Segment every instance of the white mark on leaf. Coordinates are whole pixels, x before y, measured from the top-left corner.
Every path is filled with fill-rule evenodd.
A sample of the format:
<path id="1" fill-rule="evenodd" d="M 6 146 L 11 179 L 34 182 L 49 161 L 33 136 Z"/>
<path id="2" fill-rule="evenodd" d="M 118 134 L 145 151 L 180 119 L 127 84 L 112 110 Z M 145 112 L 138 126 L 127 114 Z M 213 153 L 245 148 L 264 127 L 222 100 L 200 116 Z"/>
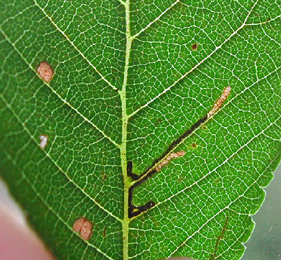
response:
<path id="1" fill-rule="evenodd" d="M 46 135 L 41 135 L 40 138 L 40 146 L 43 150 L 47 145 L 48 141 L 48 136 Z"/>

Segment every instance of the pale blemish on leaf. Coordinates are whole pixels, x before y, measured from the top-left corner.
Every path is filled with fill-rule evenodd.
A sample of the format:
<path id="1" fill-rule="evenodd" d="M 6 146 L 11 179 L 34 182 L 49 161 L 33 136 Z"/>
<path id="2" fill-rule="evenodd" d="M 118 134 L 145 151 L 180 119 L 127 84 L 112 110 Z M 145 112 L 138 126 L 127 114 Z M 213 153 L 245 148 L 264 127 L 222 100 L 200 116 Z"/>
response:
<path id="1" fill-rule="evenodd" d="M 170 160 L 174 159 L 175 158 L 181 157 L 185 155 L 185 151 L 181 151 L 177 152 L 173 152 L 169 155 L 158 165 L 157 166 L 155 169 L 157 170 L 155 171 L 160 171 L 161 167 L 162 168 L 170 162 Z"/>
<path id="2" fill-rule="evenodd" d="M 54 75 L 54 73 L 52 67 L 45 61 L 43 62 L 41 62 L 37 68 L 37 71 L 39 75 L 45 82 L 49 83 L 52 79 Z"/>
<path id="3" fill-rule="evenodd" d="M 229 86 L 227 86 L 223 91 L 223 92 L 221 96 L 216 102 L 213 107 L 208 113 L 208 118 L 212 117 L 220 108 L 225 101 L 229 95 L 231 91 L 231 87 Z"/>
<path id="4" fill-rule="evenodd" d="M 40 135 L 40 146 L 43 150 L 47 145 L 48 141 L 48 136 L 46 135 Z"/>
<path id="5" fill-rule="evenodd" d="M 83 217 L 81 217 L 74 222 L 73 226 L 73 230 L 76 232 L 78 232 L 83 239 L 88 241 L 91 237 L 93 232 L 93 225 L 90 221 Z"/>

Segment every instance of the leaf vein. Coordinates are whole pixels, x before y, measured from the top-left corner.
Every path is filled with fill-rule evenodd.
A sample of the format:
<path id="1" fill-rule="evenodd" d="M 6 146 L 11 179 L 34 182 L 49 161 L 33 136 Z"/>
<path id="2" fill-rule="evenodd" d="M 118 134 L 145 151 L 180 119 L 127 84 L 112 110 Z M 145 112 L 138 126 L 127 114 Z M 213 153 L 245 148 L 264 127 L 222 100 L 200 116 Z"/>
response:
<path id="1" fill-rule="evenodd" d="M 87 122 L 91 125 L 98 131 L 113 144 L 118 148 L 120 149 L 120 145 L 117 143 L 107 135 L 97 126 L 89 119 L 82 114 L 78 109 L 71 105 L 68 101 L 61 97 L 59 93 L 53 88 L 51 87 L 49 83 L 45 82 L 44 83 L 63 103 L 69 107 L 74 111 L 81 117 L 83 118 L 83 120 Z M 37 75 L 36 71 L 29 62 L 25 59 L 21 53 L 15 45 L 9 38 L 2 29 L 1 27 L 0 29 L 1 33 L 3 34 L 7 41 L 16 51 L 23 60 L 36 75 Z"/>
<path id="2" fill-rule="evenodd" d="M 2 148 L 2 150 L 6 153 L 7 157 L 13 164 L 18 171 L 21 172 L 22 176 L 22 178 L 26 181 L 33 191 L 40 199 L 43 203 L 58 219 L 61 222 L 74 234 L 77 236 L 85 243 L 89 246 L 91 247 L 106 257 L 111 260 L 115 260 L 109 256 L 97 247 L 96 246 L 81 238 L 78 234 L 79 233 L 73 232 L 73 231 L 72 227 L 62 219 L 50 205 L 50 204 L 45 201 L 43 196 L 40 193 L 34 186 L 30 180 L 24 172 L 20 170 L 17 164 L 12 158 L 8 152 Z"/>
<path id="3" fill-rule="evenodd" d="M 197 68 L 207 60 L 209 59 L 219 50 L 227 43 L 241 30 L 246 26 L 247 26 L 247 21 L 254 8 L 258 2 L 260 0 L 257 0 L 250 10 L 241 26 L 239 28 L 232 32 L 232 34 L 227 38 L 218 46 L 216 46 L 214 50 L 208 55 L 193 67 L 190 70 L 184 74 L 178 79 L 168 87 L 165 89 L 159 94 L 153 98 L 145 104 L 140 107 L 130 114 L 128 117 L 129 118 L 133 117 L 135 115 L 143 109 L 148 106 L 156 100 L 162 96 L 172 88 L 176 85 L 187 76 L 197 69 Z"/>
<path id="4" fill-rule="evenodd" d="M 38 1 L 34 0 L 35 5 L 38 7 L 49 20 L 54 26 L 66 39 L 74 48 L 83 58 L 83 59 L 87 61 L 87 62 L 97 73 L 101 78 L 103 80 L 113 89 L 117 91 L 119 89 L 116 87 L 105 78 L 97 68 L 97 67 L 93 65 L 91 61 L 81 52 L 69 38 L 62 29 L 61 30 L 58 26 L 46 12 L 37 2 Z"/>
<path id="5" fill-rule="evenodd" d="M 281 117 L 278 117 L 275 121 L 271 123 L 264 129 L 258 134 L 253 137 L 247 142 L 244 144 L 236 151 L 229 157 L 226 159 L 219 165 L 205 175 L 197 181 L 187 187 L 182 190 L 179 191 L 175 194 L 168 198 L 163 201 L 156 204 L 155 207 L 157 207 L 169 201 L 173 198 L 184 192 L 189 189 L 191 189 L 194 185 L 198 185 L 199 182 L 207 178 L 209 175 L 217 170 L 229 161 L 234 156 L 239 153 L 242 149 L 246 147 L 253 141 L 258 137 L 261 135 L 272 126 L 275 125 L 278 120 L 280 120 Z"/>
<path id="6" fill-rule="evenodd" d="M 74 182 L 72 178 L 70 178 L 68 173 L 63 170 L 58 164 L 51 156 L 49 153 L 44 150 L 40 149 L 45 153 L 45 156 L 49 158 L 54 165 L 59 169 L 59 171 L 63 173 L 69 181 L 70 182 L 77 188 L 88 198 L 92 201 L 101 209 L 109 215 L 116 219 L 117 221 L 122 222 L 122 220 L 106 209 L 101 205 L 93 198 L 86 193 L 81 187 Z M 38 144 L 38 143 L 34 136 L 20 119 L 17 115 L 13 109 L 7 101 L 1 94 L 0 96 L 2 100 L 6 105 L 6 106 L 12 113 L 17 120 L 21 125 L 24 130 L 36 144 L 37 146 Z"/>
<path id="7" fill-rule="evenodd" d="M 156 18 L 145 27 L 139 31 L 139 32 L 132 36 L 132 38 L 136 38 L 137 37 L 143 32 L 156 22 L 166 13 L 171 9 L 178 3 L 181 1 L 179 0 L 177 0 L 169 7 Z"/>
<path id="8" fill-rule="evenodd" d="M 258 183 L 259 180 L 262 176 L 270 167 L 273 163 L 274 161 L 273 159 L 270 163 L 253 183 L 247 187 L 247 189 L 240 195 L 226 206 L 220 210 L 213 216 L 206 221 L 205 223 L 186 239 L 184 240 L 180 246 L 172 252 L 169 256 L 170 257 L 177 252 L 180 248 L 186 244 L 188 240 L 192 238 L 195 234 L 199 233 L 208 223 L 221 213 L 226 210 L 229 210 L 236 213 L 237 214 L 242 214 L 238 212 L 233 211 L 235 210 L 230 209 L 230 206 L 236 202 L 236 201 L 245 196 L 246 192 L 254 185 Z M 265 131 L 273 125 L 274 125 L 275 122 L 273 123 L 265 129 L 263 130 Z M 279 120 L 281 117 L 278 118 L 278 119 Z M 248 215 L 250 214 L 245 214 Z M 277 159 L 277 156 L 276 157 Z"/>

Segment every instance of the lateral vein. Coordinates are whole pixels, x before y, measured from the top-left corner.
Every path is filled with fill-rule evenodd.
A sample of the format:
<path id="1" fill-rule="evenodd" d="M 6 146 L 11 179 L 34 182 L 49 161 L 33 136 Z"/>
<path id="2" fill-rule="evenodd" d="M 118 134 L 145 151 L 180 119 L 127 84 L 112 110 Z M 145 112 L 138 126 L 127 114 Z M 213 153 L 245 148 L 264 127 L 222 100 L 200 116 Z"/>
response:
<path id="1" fill-rule="evenodd" d="M 98 131 L 113 144 L 118 148 L 120 149 L 120 145 L 117 143 L 107 135 L 98 127 L 90 120 L 87 118 L 67 101 L 59 95 L 59 93 L 53 88 L 52 88 L 50 84 L 44 81 L 43 81 L 46 86 L 60 99 L 63 103 L 69 107 L 74 111 L 87 122 L 91 125 Z M 15 50 L 23 60 L 36 75 L 37 73 L 36 71 L 23 56 L 21 53 L 15 45 L 9 38 L 2 29 L 1 27 L 0 29 L 1 33 L 2 33 L 7 41 Z"/>

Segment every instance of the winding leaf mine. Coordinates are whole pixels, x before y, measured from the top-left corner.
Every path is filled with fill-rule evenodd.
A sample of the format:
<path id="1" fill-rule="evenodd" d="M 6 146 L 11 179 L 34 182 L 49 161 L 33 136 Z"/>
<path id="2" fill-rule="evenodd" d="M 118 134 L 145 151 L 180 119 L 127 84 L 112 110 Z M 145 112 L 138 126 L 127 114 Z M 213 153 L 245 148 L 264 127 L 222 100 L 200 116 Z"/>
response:
<path id="1" fill-rule="evenodd" d="M 241 259 L 254 226 L 251 216 L 257 212 L 265 197 L 264 189 L 269 183 L 280 160 L 280 122 L 281 10 L 280 1 L 205 1 L 168 0 L 136 1 L 123 0 L 101 1 L 68 1 L 6 0 L 0 4 L 1 51 L 0 100 L 1 131 L 0 146 L 0 174 L 8 185 L 12 194 L 26 212 L 30 223 L 57 259 L 101 259 L 120 260 L 167 259 L 171 257 L 186 257 L 203 260 L 226 259 L 235 260 Z"/>

